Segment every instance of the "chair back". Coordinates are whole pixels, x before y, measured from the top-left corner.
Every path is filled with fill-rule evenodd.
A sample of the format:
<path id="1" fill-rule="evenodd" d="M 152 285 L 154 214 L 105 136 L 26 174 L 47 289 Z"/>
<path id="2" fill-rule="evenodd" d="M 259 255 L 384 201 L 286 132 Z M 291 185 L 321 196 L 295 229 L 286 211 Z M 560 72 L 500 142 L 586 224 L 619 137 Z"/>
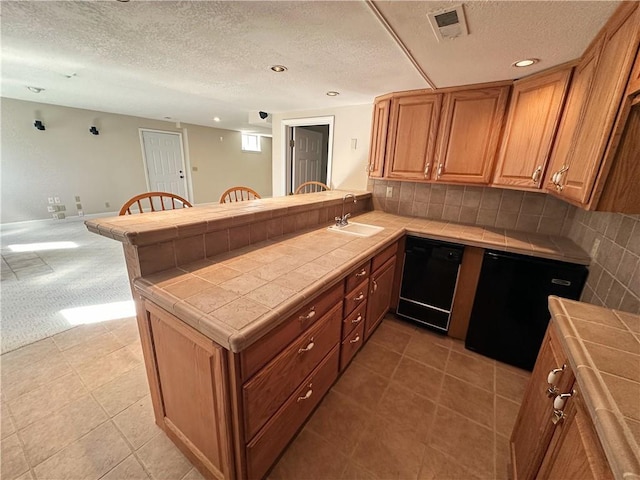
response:
<path id="1" fill-rule="evenodd" d="M 240 186 L 236 186 L 228 189 L 221 195 L 220 202 L 221 204 L 226 203 L 238 202 L 257 199 L 261 198 L 259 194 L 252 189 L 248 187 Z"/>
<path id="2" fill-rule="evenodd" d="M 119 215 L 125 215 L 135 213 L 141 213 L 191 207 L 193 206 L 190 202 L 178 195 L 168 192 L 147 192 L 135 196 L 130 199 L 124 204 L 120 210 Z M 137 212 L 135 208 L 137 205 Z"/>
<path id="3" fill-rule="evenodd" d="M 298 186 L 294 193 L 295 194 L 312 193 L 330 190 L 330 188 L 325 184 L 321 182 L 315 181 L 310 181 L 302 183 Z"/>

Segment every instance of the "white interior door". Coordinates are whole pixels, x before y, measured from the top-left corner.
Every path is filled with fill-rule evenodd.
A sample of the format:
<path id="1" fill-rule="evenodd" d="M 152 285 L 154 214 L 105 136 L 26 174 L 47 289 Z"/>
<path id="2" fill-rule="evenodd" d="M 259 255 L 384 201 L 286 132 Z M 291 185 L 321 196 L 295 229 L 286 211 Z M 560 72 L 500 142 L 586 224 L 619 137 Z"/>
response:
<path id="1" fill-rule="evenodd" d="M 143 149 L 143 154 L 150 191 L 161 191 L 174 193 L 188 199 L 187 192 L 186 172 L 182 144 L 182 136 L 178 133 L 141 130 Z"/>
<path id="2" fill-rule="evenodd" d="M 293 180 L 292 191 L 295 191 L 298 186 L 307 181 L 322 181 L 322 145 L 323 137 L 322 133 L 309 130 L 302 127 L 293 127 L 293 138 L 294 142 L 293 151 Z"/>

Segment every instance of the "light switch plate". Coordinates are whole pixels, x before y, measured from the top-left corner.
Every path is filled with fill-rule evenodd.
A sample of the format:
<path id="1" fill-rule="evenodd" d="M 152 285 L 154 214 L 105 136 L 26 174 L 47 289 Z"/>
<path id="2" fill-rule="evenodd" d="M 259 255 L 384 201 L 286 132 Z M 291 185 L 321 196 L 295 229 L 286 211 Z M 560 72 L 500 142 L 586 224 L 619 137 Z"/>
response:
<path id="1" fill-rule="evenodd" d="M 386 197 L 388 198 L 392 197 L 393 193 L 393 187 L 389 186 L 388 186 L 386 188 Z"/>

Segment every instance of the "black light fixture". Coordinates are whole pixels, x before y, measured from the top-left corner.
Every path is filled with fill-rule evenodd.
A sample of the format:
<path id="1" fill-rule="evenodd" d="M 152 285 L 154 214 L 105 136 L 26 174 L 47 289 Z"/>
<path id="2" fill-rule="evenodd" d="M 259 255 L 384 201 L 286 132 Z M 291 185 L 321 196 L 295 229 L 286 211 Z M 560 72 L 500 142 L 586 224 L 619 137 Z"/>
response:
<path id="1" fill-rule="evenodd" d="M 90 133 L 94 135 L 99 135 L 99 132 L 96 126 L 91 126 L 89 130 Z"/>
<path id="2" fill-rule="evenodd" d="M 46 130 L 45 126 L 42 122 L 41 120 L 35 120 L 34 125 L 35 128 L 41 131 L 42 131 Z"/>

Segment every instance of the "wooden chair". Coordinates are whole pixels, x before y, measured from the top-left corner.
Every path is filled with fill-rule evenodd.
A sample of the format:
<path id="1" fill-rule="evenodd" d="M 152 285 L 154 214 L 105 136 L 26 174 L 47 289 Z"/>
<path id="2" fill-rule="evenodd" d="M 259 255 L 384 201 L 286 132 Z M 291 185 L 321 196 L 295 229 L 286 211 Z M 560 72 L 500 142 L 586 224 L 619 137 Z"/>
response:
<path id="1" fill-rule="evenodd" d="M 130 199 L 124 204 L 120 210 L 119 215 L 124 215 L 136 213 L 136 211 L 131 212 L 131 207 L 136 203 L 138 207 L 138 213 L 141 213 L 174 209 L 192 207 L 190 202 L 178 195 L 167 192 L 147 192 L 135 196 Z"/>
<path id="2" fill-rule="evenodd" d="M 248 187 L 240 186 L 236 186 L 230 188 L 223 193 L 220 199 L 220 204 L 228 203 L 259 199 L 261 198 L 259 194 L 252 189 Z"/>
<path id="3" fill-rule="evenodd" d="M 309 181 L 303 183 L 298 186 L 294 193 L 295 194 L 312 193 L 330 190 L 329 186 L 321 182 L 315 181 Z"/>

